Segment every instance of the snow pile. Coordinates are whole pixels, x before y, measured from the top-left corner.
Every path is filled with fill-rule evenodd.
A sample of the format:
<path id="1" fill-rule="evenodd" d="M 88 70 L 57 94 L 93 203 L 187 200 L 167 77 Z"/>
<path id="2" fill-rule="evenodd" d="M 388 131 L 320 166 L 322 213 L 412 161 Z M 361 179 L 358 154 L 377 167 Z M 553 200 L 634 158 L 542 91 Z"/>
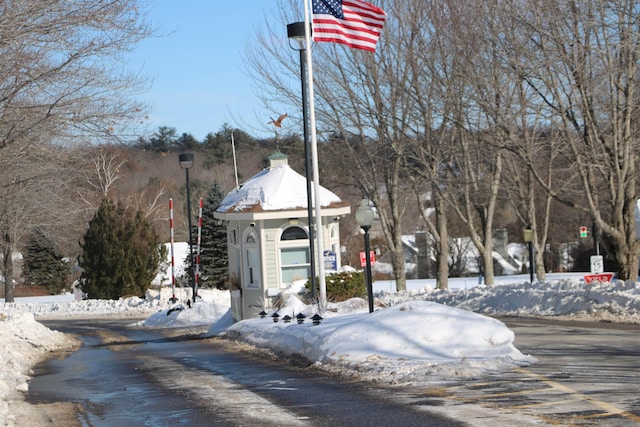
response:
<path id="1" fill-rule="evenodd" d="M 162 262 L 156 276 L 152 281 L 153 286 L 169 285 L 170 286 L 172 282 L 172 273 L 176 279 L 176 283 L 183 279 L 187 272 L 185 267 L 185 261 L 189 253 L 189 246 L 188 242 L 173 242 L 173 254 L 174 264 L 172 269 L 172 262 L 171 264 L 172 250 L 171 243 L 165 243 L 165 258 Z"/>
<path id="2" fill-rule="evenodd" d="M 149 315 L 168 306 L 170 302 L 157 299 L 148 300 L 135 297 L 116 300 L 102 300 L 64 301 L 45 304 L 32 302 L 22 303 L 17 303 L 13 308 L 17 310 L 21 310 L 29 312 L 38 317 L 46 318 L 67 317 L 81 317 L 85 316 L 100 317 L 114 316 L 123 317 L 139 317 L 142 315 Z"/>
<path id="3" fill-rule="evenodd" d="M 71 349 L 76 343 L 74 339 L 64 334 L 50 329 L 35 321 L 33 314 L 23 311 L 13 312 L 0 314 L 0 342 L 3 349 L 0 353 L 0 363 L 2 367 L 0 371 L 0 418 L 8 422 L 12 422 L 12 413 L 10 409 L 11 401 L 9 397 L 19 392 L 24 392 L 28 390 L 29 368 L 49 356 L 50 352 L 61 349 Z"/>
<path id="4" fill-rule="evenodd" d="M 228 291 L 210 290 L 201 290 L 199 299 L 190 307 L 191 304 L 179 303 L 172 305 L 161 311 L 156 312 L 145 320 L 138 323 L 138 325 L 155 328 L 175 328 L 195 326 L 209 326 L 216 332 L 211 334 L 215 334 L 221 332 L 233 323 L 233 319 L 230 309 L 230 297 Z"/>
<path id="5" fill-rule="evenodd" d="M 295 319 L 296 312 L 311 314 L 310 308 L 302 305 L 293 296 L 279 313 L 293 317 L 292 321 L 285 323 L 282 314 L 276 323 L 271 316 L 239 322 L 227 329 L 227 333 L 259 347 L 265 347 L 277 353 L 289 356 L 300 356 L 319 365 L 330 365 L 328 369 L 356 372 L 361 376 L 374 378 L 384 374 L 385 379 L 392 382 L 407 381 L 429 374 L 450 375 L 453 371 L 458 376 L 472 376 L 487 368 L 500 368 L 527 365 L 536 361 L 534 357 L 524 355 L 513 346 L 514 334 L 501 321 L 467 311 L 424 301 L 409 301 L 370 313 L 362 313 L 341 315 L 326 313 L 328 317 L 316 326 L 308 319 L 299 325 Z"/>
<path id="6" fill-rule="evenodd" d="M 511 284 L 500 284 L 492 286 L 477 286 L 462 290 L 436 290 L 430 289 L 414 290 L 401 293 L 387 292 L 379 292 L 378 299 L 381 304 L 392 304 L 405 300 L 426 300 L 475 312 L 490 315 L 515 316 L 569 316 L 575 319 L 602 320 L 631 323 L 640 323 L 640 283 L 633 284 L 620 281 L 609 283 L 594 283 L 587 285 L 575 277 L 557 281 Z"/>

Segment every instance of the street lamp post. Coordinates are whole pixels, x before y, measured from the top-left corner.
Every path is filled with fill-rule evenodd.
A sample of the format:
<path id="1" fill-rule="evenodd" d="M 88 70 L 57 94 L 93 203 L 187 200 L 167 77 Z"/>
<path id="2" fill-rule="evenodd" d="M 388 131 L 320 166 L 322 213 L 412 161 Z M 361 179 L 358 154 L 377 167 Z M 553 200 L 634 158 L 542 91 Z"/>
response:
<path id="1" fill-rule="evenodd" d="M 533 283 L 534 277 L 534 265 L 533 246 L 533 242 L 535 235 L 534 231 L 531 227 L 527 227 L 529 228 L 523 230 L 523 238 L 524 242 L 528 244 L 529 260 L 529 267 L 530 283 Z"/>
<path id="2" fill-rule="evenodd" d="M 307 102 L 307 88 L 305 75 L 306 71 L 306 60 L 304 43 L 305 39 L 305 22 L 296 22 L 287 25 L 287 34 L 289 38 L 298 42 L 299 48 L 290 47 L 299 52 L 301 87 L 303 125 L 305 164 L 305 170 L 307 193 L 307 209 L 309 232 L 308 231 L 309 243 L 310 269 L 311 281 L 312 299 L 316 297 L 315 251 L 313 226 L 314 226 L 313 218 L 312 191 L 310 144 L 309 138 Z"/>
<path id="3" fill-rule="evenodd" d="M 365 198 L 360 203 L 355 215 L 356 217 L 356 221 L 364 232 L 365 257 L 366 263 L 366 277 L 365 277 L 367 288 L 368 297 L 369 313 L 373 313 L 373 302 L 372 279 L 371 267 L 370 246 L 370 241 L 369 230 L 373 222 L 375 215 L 370 205 L 369 199 Z"/>
<path id="4" fill-rule="evenodd" d="M 186 178 L 187 205 L 188 227 L 188 238 L 189 248 L 190 264 L 191 266 L 189 275 L 190 285 L 192 289 L 192 300 L 195 304 L 197 293 L 194 272 L 193 239 L 192 236 L 192 224 L 191 211 L 190 196 L 189 173 L 189 169 L 194 165 L 194 155 L 191 153 L 181 153 L 179 156 L 179 165 L 185 170 Z"/>

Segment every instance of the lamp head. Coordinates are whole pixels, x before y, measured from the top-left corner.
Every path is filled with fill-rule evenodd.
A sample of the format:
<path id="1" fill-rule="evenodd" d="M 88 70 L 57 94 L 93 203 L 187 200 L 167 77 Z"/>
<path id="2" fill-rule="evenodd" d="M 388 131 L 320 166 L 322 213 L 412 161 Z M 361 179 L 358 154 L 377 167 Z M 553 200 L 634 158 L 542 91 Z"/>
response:
<path id="1" fill-rule="evenodd" d="M 372 208 L 371 208 L 369 199 L 365 198 L 360 201 L 360 204 L 355 213 L 357 223 L 362 227 L 370 227 L 372 224 L 375 217 L 375 214 Z"/>
<path id="2" fill-rule="evenodd" d="M 181 168 L 186 169 L 188 169 L 192 167 L 194 162 L 194 157 L 193 153 L 183 153 L 179 154 L 179 161 Z"/>
<path id="3" fill-rule="evenodd" d="M 303 41 L 305 38 L 305 31 L 304 22 L 296 22 L 287 25 L 287 34 L 288 38 L 299 41 Z"/>

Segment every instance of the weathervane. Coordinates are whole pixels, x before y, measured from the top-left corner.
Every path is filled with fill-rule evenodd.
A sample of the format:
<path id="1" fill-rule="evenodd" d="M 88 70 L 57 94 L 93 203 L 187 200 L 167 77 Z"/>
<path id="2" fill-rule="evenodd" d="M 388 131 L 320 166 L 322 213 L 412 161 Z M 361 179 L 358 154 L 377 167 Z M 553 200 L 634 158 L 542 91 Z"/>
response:
<path id="1" fill-rule="evenodd" d="M 277 128 L 281 128 L 282 126 L 282 121 L 287 117 L 287 113 L 285 113 L 280 115 L 277 119 L 273 119 L 271 116 L 271 121 L 266 124 L 272 124 Z M 276 128 L 275 132 L 275 136 L 276 150 L 280 151 L 279 150 L 279 143 L 278 132 Z"/>
<path id="2" fill-rule="evenodd" d="M 287 113 L 284 113 L 279 116 L 277 120 L 275 120 L 272 118 L 271 117 L 271 121 L 266 124 L 273 124 L 275 127 L 280 128 L 282 127 L 282 121 L 287 117 Z"/>

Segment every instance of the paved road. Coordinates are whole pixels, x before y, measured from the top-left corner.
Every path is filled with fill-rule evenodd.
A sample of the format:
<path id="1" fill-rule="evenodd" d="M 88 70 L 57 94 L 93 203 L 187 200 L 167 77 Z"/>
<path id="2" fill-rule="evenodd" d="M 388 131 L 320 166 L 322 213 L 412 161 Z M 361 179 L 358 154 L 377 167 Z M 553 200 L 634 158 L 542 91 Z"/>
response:
<path id="1" fill-rule="evenodd" d="M 51 360 L 39 366 L 30 385 L 29 401 L 33 403 L 76 402 L 80 409 L 77 414 L 84 426 L 173 426 L 178 425 L 201 426 L 405 426 L 462 426 L 443 415 L 435 415 L 388 399 L 386 395 L 371 393 L 368 386 L 345 381 L 311 369 L 291 366 L 289 362 L 246 355 L 231 346 L 238 345 L 219 339 L 205 339 L 193 336 L 164 337 L 153 331 L 125 327 L 123 322 L 74 321 L 70 322 L 45 322 L 52 328 L 81 335 L 84 345 L 80 350 L 64 360 Z"/>
<path id="2" fill-rule="evenodd" d="M 64 361 L 50 361 L 39 368 L 40 374 L 31 383 L 30 399 L 35 402 L 68 401 L 80 402 L 84 426 L 134 425 L 163 426 L 187 423 L 194 426 L 215 425 L 330 425 L 421 426 L 432 425 L 511 426 L 515 425 L 618 426 L 640 425 L 640 326 L 525 319 L 502 319 L 516 334 L 516 347 L 540 360 L 537 364 L 462 382 L 425 379 L 424 383 L 403 387 L 369 387 L 344 381 L 309 369 L 291 367 L 287 362 L 259 359 L 244 355 L 220 340 L 189 337 L 166 338 L 145 330 L 125 328 L 122 322 L 94 323 L 58 322 L 49 326 L 70 332 L 82 333 L 85 344 L 83 349 Z"/>
<path id="3" fill-rule="evenodd" d="M 524 417 L 521 422 L 542 425 L 583 426 L 627 426 L 640 425 L 640 326 L 602 323 L 567 322 L 559 321 L 510 318 L 502 319 L 516 334 L 515 346 L 524 353 L 534 355 L 540 362 L 528 367 L 491 375 L 461 384 L 449 385 L 437 388 L 423 387 L 423 395 L 435 398 L 454 409 L 458 406 L 473 406 L 487 409 L 501 416 Z M 493 425 L 480 413 L 473 424 Z"/>

